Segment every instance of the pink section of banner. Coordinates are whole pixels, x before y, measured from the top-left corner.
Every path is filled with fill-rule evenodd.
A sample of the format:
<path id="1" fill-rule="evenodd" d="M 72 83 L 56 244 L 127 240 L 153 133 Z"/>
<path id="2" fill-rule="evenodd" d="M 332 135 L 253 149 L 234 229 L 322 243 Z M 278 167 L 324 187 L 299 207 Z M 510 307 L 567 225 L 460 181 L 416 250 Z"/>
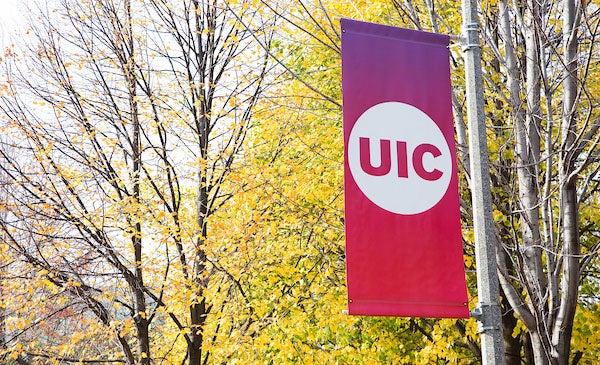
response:
<path id="1" fill-rule="evenodd" d="M 342 59 L 345 165 L 345 209 L 348 304 L 349 314 L 418 317 L 469 318 L 462 248 L 456 158 L 452 116 L 448 43 L 448 36 L 342 19 Z"/>

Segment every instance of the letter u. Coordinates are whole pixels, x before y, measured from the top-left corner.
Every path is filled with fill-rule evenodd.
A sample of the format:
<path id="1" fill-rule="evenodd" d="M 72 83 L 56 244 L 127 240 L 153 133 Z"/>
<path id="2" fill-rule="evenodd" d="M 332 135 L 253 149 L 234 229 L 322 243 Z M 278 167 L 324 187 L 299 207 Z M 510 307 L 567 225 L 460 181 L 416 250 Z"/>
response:
<path id="1" fill-rule="evenodd" d="M 388 174 L 391 169 L 391 161 L 390 140 L 386 140 L 384 139 L 380 140 L 380 165 L 376 167 L 372 165 L 371 161 L 370 146 L 370 139 L 365 137 L 360 137 L 359 147 L 361 168 L 366 173 L 373 176 L 382 176 Z"/>

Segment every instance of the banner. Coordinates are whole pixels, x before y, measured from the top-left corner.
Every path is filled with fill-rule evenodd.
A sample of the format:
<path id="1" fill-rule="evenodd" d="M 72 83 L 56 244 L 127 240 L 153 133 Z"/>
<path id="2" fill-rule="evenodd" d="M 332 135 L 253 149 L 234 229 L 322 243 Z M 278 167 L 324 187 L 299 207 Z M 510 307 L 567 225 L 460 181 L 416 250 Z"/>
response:
<path id="1" fill-rule="evenodd" d="M 469 314 L 462 249 L 456 158 L 452 115 L 448 36 L 342 19 L 342 73 L 345 158 L 345 209 L 348 310 L 350 314 L 417 317 L 468 318 Z"/>

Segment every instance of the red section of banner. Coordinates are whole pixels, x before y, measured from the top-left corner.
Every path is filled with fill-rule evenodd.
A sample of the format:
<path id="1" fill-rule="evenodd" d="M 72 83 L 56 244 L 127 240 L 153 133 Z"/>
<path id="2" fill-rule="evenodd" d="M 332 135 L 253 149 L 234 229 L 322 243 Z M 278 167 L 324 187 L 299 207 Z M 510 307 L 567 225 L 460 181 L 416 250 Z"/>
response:
<path id="1" fill-rule="evenodd" d="M 345 160 L 345 209 L 348 304 L 349 314 L 421 317 L 469 318 L 462 249 L 456 159 L 452 117 L 449 61 L 448 36 L 342 19 L 342 60 Z"/>

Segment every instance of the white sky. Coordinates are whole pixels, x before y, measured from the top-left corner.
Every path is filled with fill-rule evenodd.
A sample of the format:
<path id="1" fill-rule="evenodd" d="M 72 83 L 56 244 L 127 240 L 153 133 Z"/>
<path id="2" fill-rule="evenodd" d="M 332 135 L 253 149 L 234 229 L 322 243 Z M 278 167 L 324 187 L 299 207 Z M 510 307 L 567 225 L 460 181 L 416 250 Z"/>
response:
<path id="1" fill-rule="evenodd" d="M 0 0 L 0 44 L 2 47 L 2 53 L 5 46 L 10 44 L 11 35 L 12 33 L 14 38 L 14 32 L 21 24 L 23 26 L 24 18 L 20 10 L 26 2 L 22 0 Z"/>

